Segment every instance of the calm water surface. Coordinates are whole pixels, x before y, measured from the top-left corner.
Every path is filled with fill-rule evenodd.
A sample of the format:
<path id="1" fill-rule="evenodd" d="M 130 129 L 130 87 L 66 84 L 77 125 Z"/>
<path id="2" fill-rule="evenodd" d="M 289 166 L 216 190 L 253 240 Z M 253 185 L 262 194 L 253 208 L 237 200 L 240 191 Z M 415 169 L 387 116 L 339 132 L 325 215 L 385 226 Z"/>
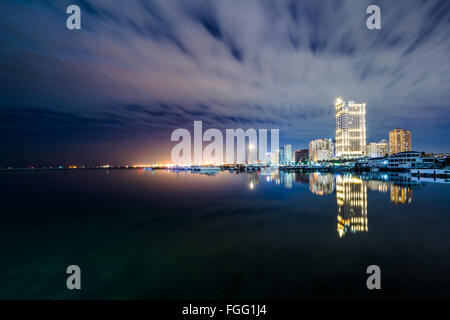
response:
<path id="1" fill-rule="evenodd" d="M 240 173 L 221 172 L 214 176 L 163 171 L 135 170 L 70 170 L 72 171 L 0 173 L 0 187 L 2 208 L 0 215 L 0 299 L 292 299 L 325 298 L 450 298 L 450 185 L 442 183 L 404 182 L 402 177 L 384 175 L 372 176 L 285 173 L 280 172 Z M 82 290 L 66 290 L 66 267 L 72 264 L 80 265 L 82 272 Z M 367 291 L 365 269 L 372 264 L 380 265 L 382 291 Z"/>

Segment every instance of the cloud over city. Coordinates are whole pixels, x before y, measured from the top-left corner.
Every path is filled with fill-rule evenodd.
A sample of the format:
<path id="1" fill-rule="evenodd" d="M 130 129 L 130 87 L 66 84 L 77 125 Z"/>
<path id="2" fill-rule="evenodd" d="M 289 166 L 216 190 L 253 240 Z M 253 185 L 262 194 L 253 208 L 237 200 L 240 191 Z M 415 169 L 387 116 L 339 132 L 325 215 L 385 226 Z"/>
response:
<path id="1" fill-rule="evenodd" d="M 71 31 L 65 28 L 65 10 L 71 1 L 6 1 L 1 4 L 0 36 L 2 47 L 0 62 L 2 73 L 0 80 L 2 132 L 43 127 L 65 132 L 69 130 L 107 128 L 104 132 L 149 132 L 163 140 L 165 135 L 156 133 L 191 126 L 193 120 L 203 120 L 206 126 L 222 128 L 255 127 L 280 128 L 282 137 L 301 146 L 309 139 L 332 135 L 334 131 L 333 101 L 338 96 L 367 103 L 368 130 L 369 140 L 385 138 L 392 127 L 409 127 L 416 135 L 418 144 L 449 134 L 450 66 L 448 62 L 450 50 L 450 3 L 446 1 L 236 1 L 175 0 L 165 1 L 78 1 L 82 14 L 82 30 Z M 382 30 L 366 29 L 366 9 L 372 3 L 381 7 Z M 441 150 L 450 146 L 445 139 L 440 139 Z"/>

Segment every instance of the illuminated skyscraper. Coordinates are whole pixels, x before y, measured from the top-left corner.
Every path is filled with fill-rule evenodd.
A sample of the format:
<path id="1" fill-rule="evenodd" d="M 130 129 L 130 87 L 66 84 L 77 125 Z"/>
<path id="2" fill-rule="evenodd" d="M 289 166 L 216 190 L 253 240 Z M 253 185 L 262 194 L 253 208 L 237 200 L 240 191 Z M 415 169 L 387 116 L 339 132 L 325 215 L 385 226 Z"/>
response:
<path id="1" fill-rule="evenodd" d="M 365 152 L 366 144 L 366 136 L 365 103 L 356 103 L 353 101 L 345 101 L 338 97 L 335 104 L 336 114 L 336 157 L 349 158 L 362 157 Z"/>
<path id="2" fill-rule="evenodd" d="M 409 151 L 413 150 L 411 148 L 411 133 L 409 130 L 403 129 L 393 129 L 393 130 L 389 132 L 389 153 L 390 155 L 401 152 Z"/>
<path id="3" fill-rule="evenodd" d="M 282 146 L 281 148 L 280 146 L 279 153 L 279 161 L 280 163 L 284 163 L 285 159 L 284 160 L 285 154 L 284 146 Z"/>
<path id="4" fill-rule="evenodd" d="M 284 161 L 287 162 L 291 162 L 292 160 L 292 146 L 289 144 L 285 144 L 283 150 L 284 148 Z"/>

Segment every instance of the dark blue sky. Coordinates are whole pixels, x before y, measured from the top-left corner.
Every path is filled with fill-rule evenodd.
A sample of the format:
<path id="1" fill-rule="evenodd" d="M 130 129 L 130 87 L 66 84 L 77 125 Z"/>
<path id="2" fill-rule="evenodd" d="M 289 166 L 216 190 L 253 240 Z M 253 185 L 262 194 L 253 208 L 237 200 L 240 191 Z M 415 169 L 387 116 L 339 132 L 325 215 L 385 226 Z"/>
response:
<path id="1" fill-rule="evenodd" d="M 124 1 L 88 0 L 23 1 L 13 0 L 0 2 L 0 135 L 0 165 L 126 163 L 162 161 L 170 159 L 170 132 L 179 127 L 192 129 L 193 120 L 203 120 L 205 128 L 280 128 L 280 143 L 292 143 L 294 148 L 305 148 L 310 138 L 333 137 L 335 124 L 333 101 L 338 96 L 367 103 L 368 142 L 388 138 L 389 129 L 403 127 L 412 130 L 413 150 L 449 153 L 450 77 L 450 1 L 278 1 L 204 0 Z M 71 4 L 79 5 L 82 12 L 82 30 L 70 31 L 66 28 L 66 7 Z M 366 29 L 366 7 L 374 3 L 381 7 L 382 30 Z"/>

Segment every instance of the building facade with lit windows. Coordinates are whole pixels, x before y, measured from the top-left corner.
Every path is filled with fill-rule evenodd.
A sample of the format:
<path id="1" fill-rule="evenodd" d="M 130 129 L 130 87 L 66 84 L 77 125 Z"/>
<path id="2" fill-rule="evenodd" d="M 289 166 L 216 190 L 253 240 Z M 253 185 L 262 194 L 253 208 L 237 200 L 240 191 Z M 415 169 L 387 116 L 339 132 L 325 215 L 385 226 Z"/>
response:
<path id="1" fill-rule="evenodd" d="M 410 151 L 412 150 L 411 137 L 411 133 L 409 130 L 397 128 L 398 129 L 394 129 L 389 132 L 389 154 L 391 155 L 397 153 L 403 152 Z"/>
<path id="2" fill-rule="evenodd" d="M 284 162 L 291 162 L 292 160 L 292 146 L 289 144 L 285 144 L 283 148 L 284 150 Z"/>
<path id="3" fill-rule="evenodd" d="M 353 101 L 346 101 L 340 98 L 337 98 L 335 103 L 336 117 L 336 157 L 343 158 L 355 158 L 364 156 L 366 147 L 366 121 L 365 117 L 366 111 L 365 112 L 366 103 L 357 103 Z"/>
<path id="4" fill-rule="evenodd" d="M 366 145 L 365 154 L 366 157 L 374 158 L 379 157 L 384 157 L 388 155 L 388 144 L 387 140 L 383 139 L 379 142 L 373 142 L 369 143 Z"/>
<path id="5" fill-rule="evenodd" d="M 275 150 L 275 151 L 271 153 L 271 165 L 275 165 L 277 166 L 279 164 L 280 160 L 280 150 Z"/>
<path id="6" fill-rule="evenodd" d="M 310 160 L 315 161 L 325 161 L 330 160 L 333 158 L 334 152 L 333 153 L 334 146 L 333 141 L 330 139 L 318 139 L 310 141 L 309 148 L 309 152 Z"/>

